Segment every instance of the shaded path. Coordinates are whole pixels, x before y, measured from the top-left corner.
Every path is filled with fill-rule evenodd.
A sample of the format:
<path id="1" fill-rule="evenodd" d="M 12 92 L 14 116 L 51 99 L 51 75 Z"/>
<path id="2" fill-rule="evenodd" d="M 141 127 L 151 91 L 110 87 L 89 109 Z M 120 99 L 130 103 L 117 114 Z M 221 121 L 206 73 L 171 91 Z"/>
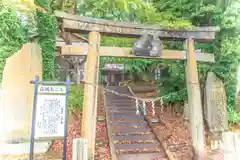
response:
<path id="1" fill-rule="evenodd" d="M 143 115 L 136 115 L 136 109 L 134 100 L 127 97 L 119 96 L 112 93 L 106 92 L 104 96 L 105 96 L 105 105 L 107 117 L 107 121 L 109 133 L 109 140 L 112 141 L 111 151 L 112 153 L 116 154 L 116 159 L 121 160 L 136 160 L 134 159 L 143 160 L 152 160 L 156 159 L 161 160 L 168 159 L 166 154 L 163 148 L 156 138 L 152 130 L 149 126 Z M 131 95 L 127 87 L 115 86 L 108 86 L 107 88 L 114 91 L 126 94 Z"/>

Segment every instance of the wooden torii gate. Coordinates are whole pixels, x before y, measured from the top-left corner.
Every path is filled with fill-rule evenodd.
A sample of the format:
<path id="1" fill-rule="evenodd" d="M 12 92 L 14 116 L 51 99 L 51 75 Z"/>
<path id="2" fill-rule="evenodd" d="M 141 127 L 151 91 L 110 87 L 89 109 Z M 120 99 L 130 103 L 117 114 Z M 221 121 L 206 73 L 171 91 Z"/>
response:
<path id="1" fill-rule="evenodd" d="M 99 57 L 102 56 L 116 57 L 133 58 L 140 58 L 130 54 L 131 48 L 107 47 L 100 46 L 100 35 L 108 35 L 122 37 L 140 37 L 144 32 L 151 33 L 157 33 L 161 40 L 186 40 L 187 51 L 163 50 L 162 55 L 154 58 L 174 60 L 186 60 L 186 76 L 187 82 L 188 100 L 191 116 L 190 118 L 191 126 L 192 141 L 195 153 L 195 157 L 200 160 L 204 153 L 204 133 L 202 109 L 200 91 L 197 68 L 197 61 L 200 61 L 214 63 L 214 55 L 210 53 L 196 53 L 194 45 L 196 41 L 211 42 L 215 37 L 215 32 L 219 31 L 219 27 L 207 27 L 195 28 L 191 30 L 175 30 L 165 29 L 155 25 L 146 25 L 112 21 L 73 15 L 62 12 L 55 12 L 56 17 L 58 18 L 62 26 L 62 31 L 67 38 L 68 33 L 85 33 L 89 34 L 88 39 L 89 46 L 81 46 L 63 45 L 61 49 L 61 55 L 77 56 L 82 55 L 87 55 L 85 81 L 89 83 L 96 84 L 98 83 L 98 75 Z M 89 153 L 92 154 L 94 153 L 95 140 L 96 112 L 97 87 L 90 85 L 85 85 L 84 92 L 84 105 L 82 129 L 82 137 L 89 139 Z"/>

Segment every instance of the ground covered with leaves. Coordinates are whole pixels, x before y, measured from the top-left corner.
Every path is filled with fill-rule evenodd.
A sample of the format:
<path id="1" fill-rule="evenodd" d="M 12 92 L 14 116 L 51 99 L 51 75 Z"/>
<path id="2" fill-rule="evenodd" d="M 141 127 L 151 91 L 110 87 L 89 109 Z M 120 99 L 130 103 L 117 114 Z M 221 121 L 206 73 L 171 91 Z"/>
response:
<path id="1" fill-rule="evenodd" d="M 109 146 L 107 130 L 106 119 L 105 114 L 103 96 L 99 95 L 98 103 L 97 120 L 96 131 L 95 160 L 111 160 L 110 150 Z M 72 160 L 72 143 L 73 139 L 82 137 L 81 136 L 81 115 L 82 113 L 78 110 L 76 110 L 71 113 L 69 117 L 68 136 L 68 140 L 67 145 L 68 143 L 67 158 L 68 160 Z M 48 154 L 55 158 L 60 158 L 62 157 L 63 149 L 63 142 L 62 140 L 58 140 L 53 143 L 53 144 Z"/>
<path id="2" fill-rule="evenodd" d="M 67 159 L 70 160 L 72 159 L 72 145 L 73 139 L 82 137 L 81 136 L 81 112 L 77 111 L 73 114 L 78 116 L 73 116 L 72 113 L 69 117 L 68 134 L 67 143 Z M 63 140 L 55 140 L 53 144 L 51 148 L 50 147 L 50 152 L 56 157 L 61 157 L 63 152 Z"/>
<path id="3" fill-rule="evenodd" d="M 110 151 L 109 142 L 107 129 L 106 116 L 104 105 L 103 95 L 99 95 L 98 104 L 98 108 L 97 115 L 98 115 L 97 119 L 96 136 L 96 145 L 95 156 L 95 160 L 111 160 L 111 156 Z"/>
<path id="4" fill-rule="evenodd" d="M 190 123 L 184 120 L 183 117 L 173 113 L 172 111 L 165 109 L 162 113 L 159 108 L 160 107 L 157 107 L 156 112 L 156 116 L 160 119 L 160 123 L 158 123 L 152 124 L 153 129 L 163 144 L 167 151 L 170 156 L 171 159 L 180 160 L 188 160 L 192 158 L 193 156 L 193 152 L 191 144 Z M 223 160 L 223 155 L 221 151 L 212 151 L 210 148 L 207 136 L 208 134 L 207 129 L 205 133 L 206 137 L 206 143 L 205 149 L 207 154 L 206 156 L 206 160 Z"/>

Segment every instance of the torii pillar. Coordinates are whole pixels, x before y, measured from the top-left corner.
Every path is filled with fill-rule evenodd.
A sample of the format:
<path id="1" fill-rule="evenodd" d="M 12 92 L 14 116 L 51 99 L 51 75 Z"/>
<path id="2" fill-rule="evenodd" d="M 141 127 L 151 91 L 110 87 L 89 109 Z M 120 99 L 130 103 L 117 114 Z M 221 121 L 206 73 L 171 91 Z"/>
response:
<path id="1" fill-rule="evenodd" d="M 186 42 L 187 47 L 187 51 L 186 76 L 187 85 L 188 99 L 189 106 L 190 112 L 191 133 L 192 137 L 192 142 L 194 149 L 194 160 L 200 160 L 204 159 L 204 130 L 202 108 L 200 89 L 198 76 L 197 63 L 195 51 L 195 43 L 193 39 L 188 39 Z"/>
<path id="2" fill-rule="evenodd" d="M 100 33 L 98 32 L 91 32 L 89 33 L 89 37 L 88 54 L 86 64 L 86 69 L 85 80 L 86 84 L 84 86 L 84 101 L 82 123 L 82 132 L 81 134 L 82 138 L 87 138 L 88 140 L 88 153 L 91 154 L 87 156 L 90 157 L 88 158 L 93 159 L 93 157 L 92 153 L 94 153 L 95 145 L 94 147 L 95 135 L 96 134 L 92 132 L 95 132 L 94 128 L 96 125 L 96 120 L 93 119 L 97 117 L 93 115 L 95 115 L 96 109 L 96 102 L 97 96 L 96 98 L 97 87 L 98 71 L 99 58 L 100 38 Z"/>

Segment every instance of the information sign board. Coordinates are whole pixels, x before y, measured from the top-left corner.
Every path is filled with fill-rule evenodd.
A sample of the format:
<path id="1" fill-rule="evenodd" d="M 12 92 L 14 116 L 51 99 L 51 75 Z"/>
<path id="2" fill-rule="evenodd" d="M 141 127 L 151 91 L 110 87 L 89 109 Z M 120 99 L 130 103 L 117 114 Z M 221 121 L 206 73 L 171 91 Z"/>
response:
<path id="1" fill-rule="evenodd" d="M 70 77 L 67 78 L 66 82 L 50 81 L 39 81 L 39 77 L 37 75 L 34 80 L 29 83 L 34 84 L 34 96 L 32 116 L 31 138 L 30 149 L 29 160 L 34 160 L 34 146 L 35 139 L 42 140 L 52 140 L 63 139 L 64 141 L 63 146 L 63 160 L 67 160 L 67 147 L 68 125 L 68 105 L 69 89 L 71 84 Z"/>
<path id="2" fill-rule="evenodd" d="M 60 137 L 64 137 L 64 119 L 66 111 L 65 112 L 66 96 L 62 95 L 38 95 L 37 101 L 36 112 L 35 134 L 35 138 L 41 138 Z"/>
<path id="3" fill-rule="evenodd" d="M 117 70 L 124 70 L 124 64 L 119 64 L 121 63 L 118 64 L 114 63 L 116 64 L 112 63 L 107 63 L 104 65 L 104 69 L 108 69 Z"/>

